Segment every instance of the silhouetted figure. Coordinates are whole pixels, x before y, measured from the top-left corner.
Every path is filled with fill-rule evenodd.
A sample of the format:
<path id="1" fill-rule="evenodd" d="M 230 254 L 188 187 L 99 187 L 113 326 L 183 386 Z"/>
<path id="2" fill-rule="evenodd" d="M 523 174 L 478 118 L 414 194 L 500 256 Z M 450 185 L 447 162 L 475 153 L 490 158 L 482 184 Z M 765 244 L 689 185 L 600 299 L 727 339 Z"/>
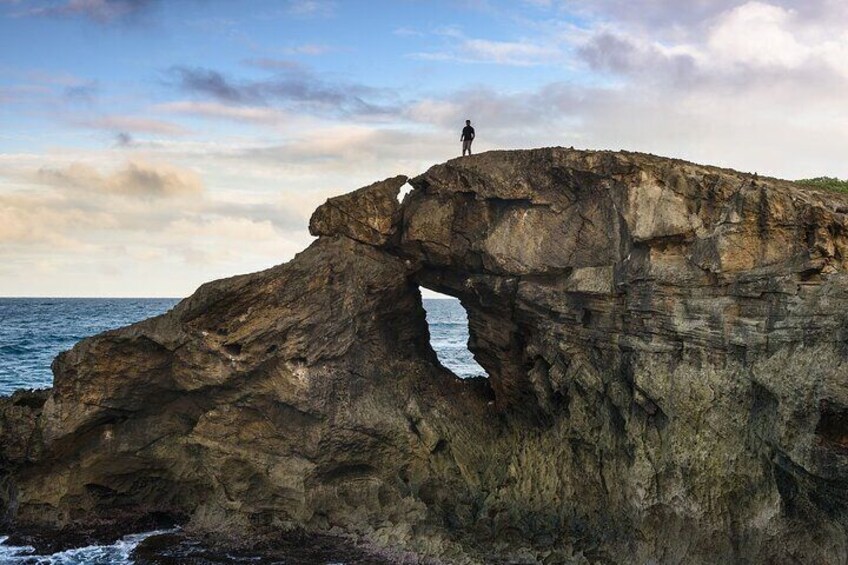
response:
<path id="1" fill-rule="evenodd" d="M 466 150 L 470 156 L 471 154 L 471 146 L 472 142 L 475 137 L 475 131 L 471 124 L 471 120 L 466 120 L 466 126 L 463 128 L 462 133 L 460 140 L 463 142 L 462 149 L 462 155 L 465 156 Z"/>

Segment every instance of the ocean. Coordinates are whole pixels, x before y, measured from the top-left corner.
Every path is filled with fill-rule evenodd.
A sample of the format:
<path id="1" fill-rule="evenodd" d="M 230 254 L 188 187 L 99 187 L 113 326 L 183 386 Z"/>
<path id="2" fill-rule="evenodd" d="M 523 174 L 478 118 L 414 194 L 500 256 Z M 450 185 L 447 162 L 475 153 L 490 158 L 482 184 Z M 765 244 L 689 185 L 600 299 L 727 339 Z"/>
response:
<path id="1" fill-rule="evenodd" d="M 69 349 L 79 340 L 103 331 L 120 327 L 166 312 L 177 303 L 178 299 L 158 298 L 154 299 L 26 298 L 0 298 L 0 395 L 7 395 L 19 388 L 50 388 L 52 381 L 51 362 L 59 352 Z M 468 326 L 466 313 L 457 299 L 424 299 L 433 347 L 443 365 L 462 378 L 485 375 L 484 371 L 476 362 L 467 348 Z"/>
<path id="2" fill-rule="evenodd" d="M 121 327 L 166 312 L 177 303 L 178 299 L 23 298 L 0 298 L 0 395 L 7 395 L 20 388 L 50 388 L 52 381 L 51 362 L 59 352 L 69 349 L 80 339 L 106 330 Z M 424 299 L 432 345 L 443 365 L 462 378 L 486 375 L 467 349 L 468 327 L 466 313 L 457 299 Z M 32 547 L 10 546 L 4 544 L 5 538 L 0 531 L 0 564 L 75 565 L 90 564 L 119 565 L 132 563 L 132 550 L 152 532 L 129 535 L 113 544 L 80 548 L 50 555 L 36 555 Z M 343 563 L 344 557 L 340 556 L 328 562 Z"/>

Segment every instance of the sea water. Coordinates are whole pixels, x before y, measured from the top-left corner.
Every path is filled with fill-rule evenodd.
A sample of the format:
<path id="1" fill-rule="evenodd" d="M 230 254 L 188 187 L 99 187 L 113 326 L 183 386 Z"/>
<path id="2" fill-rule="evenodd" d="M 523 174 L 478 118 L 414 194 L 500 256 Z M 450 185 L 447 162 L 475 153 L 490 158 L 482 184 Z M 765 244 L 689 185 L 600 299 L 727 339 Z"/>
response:
<path id="1" fill-rule="evenodd" d="M 51 361 L 59 352 L 70 349 L 79 340 L 103 331 L 120 327 L 166 312 L 177 303 L 177 299 L 159 298 L 155 299 L 25 298 L 0 298 L 0 395 L 7 395 L 19 388 L 46 388 L 52 385 Z M 460 377 L 485 376 L 485 372 L 476 362 L 467 347 L 468 335 L 468 323 L 465 311 L 456 299 L 424 299 L 430 331 L 431 343 L 442 364 Z"/>
<path id="2" fill-rule="evenodd" d="M 7 395 L 20 388 L 46 388 L 52 385 L 51 361 L 59 352 L 69 349 L 80 339 L 104 331 L 124 326 L 166 312 L 177 303 L 178 299 L 0 298 L 0 395 Z M 467 348 L 468 323 L 465 311 L 456 299 L 424 299 L 432 345 L 443 365 L 462 378 L 486 375 Z M 134 548 L 144 539 L 159 532 L 149 532 L 126 536 L 113 544 L 80 548 L 49 555 L 36 555 L 32 547 L 8 546 L 3 543 L 7 539 L 0 534 L 0 563 L 59 565 L 98 564 L 128 564 Z"/>
<path id="3" fill-rule="evenodd" d="M 103 331 L 124 326 L 165 312 L 177 303 L 178 299 L 132 299 L 48 298 L 0 298 L 0 395 L 7 395 L 19 388 L 44 388 L 52 386 L 51 362 L 59 352 L 70 349 L 79 340 Z"/>

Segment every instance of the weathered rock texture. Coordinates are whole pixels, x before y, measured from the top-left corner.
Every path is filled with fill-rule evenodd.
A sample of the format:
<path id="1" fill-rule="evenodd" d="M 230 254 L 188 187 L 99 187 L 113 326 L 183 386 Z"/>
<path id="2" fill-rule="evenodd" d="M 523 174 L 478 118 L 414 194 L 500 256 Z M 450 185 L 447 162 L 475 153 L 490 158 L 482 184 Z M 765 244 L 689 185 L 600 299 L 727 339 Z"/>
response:
<path id="1" fill-rule="evenodd" d="M 398 231 L 398 220 L 400 216 L 400 208 L 398 197 L 401 187 L 407 182 L 408 177 L 402 175 L 381 181 L 347 194 L 332 198 L 316 210 L 310 221 L 310 233 L 316 236 L 331 235 L 343 235 L 360 242 L 378 246 L 385 245 Z"/>
<path id="2" fill-rule="evenodd" d="M 480 154 L 439 165 L 409 182 L 416 188 L 399 207 L 394 199 L 406 178 L 400 176 L 330 201 L 315 212 L 310 228 L 321 238 L 290 262 L 263 272 L 209 283 L 165 315 L 85 340 L 54 361 L 55 386 L 46 399 L 22 396 L 0 401 L 4 507 L 14 528 L 60 528 L 86 522 L 162 512 L 186 520 L 188 530 L 259 539 L 293 528 L 338 534 L 451 562 L 577 562 L 662 563 L 845 562 L 848 557 L 848 276 L 848 197 L 741 173 L 639 154 L 544 149 Z M 470 348 L 491 378 L 460 381 L 439 365 L 431 349 L 418 284 L 458 297 L 470 315 Z"/>

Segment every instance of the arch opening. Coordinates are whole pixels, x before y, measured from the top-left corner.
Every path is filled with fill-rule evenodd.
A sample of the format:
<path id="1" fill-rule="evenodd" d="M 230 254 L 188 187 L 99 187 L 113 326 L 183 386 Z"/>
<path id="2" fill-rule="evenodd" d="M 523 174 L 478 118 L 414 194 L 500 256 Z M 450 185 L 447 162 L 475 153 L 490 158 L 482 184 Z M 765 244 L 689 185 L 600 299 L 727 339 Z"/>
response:
<path id="1" fill-rule="evenodd" d="M 448 369 L 460 378 L 465 379 L 480 377 L 488 378 L 487 372 L 477 362 L 468 347 L 469 335 L 469 325 L 467 312 L 458 299 L 426 289 L 422 289 L 422 299 L 430 334 L 430 344 L 442 366 Z"/>

